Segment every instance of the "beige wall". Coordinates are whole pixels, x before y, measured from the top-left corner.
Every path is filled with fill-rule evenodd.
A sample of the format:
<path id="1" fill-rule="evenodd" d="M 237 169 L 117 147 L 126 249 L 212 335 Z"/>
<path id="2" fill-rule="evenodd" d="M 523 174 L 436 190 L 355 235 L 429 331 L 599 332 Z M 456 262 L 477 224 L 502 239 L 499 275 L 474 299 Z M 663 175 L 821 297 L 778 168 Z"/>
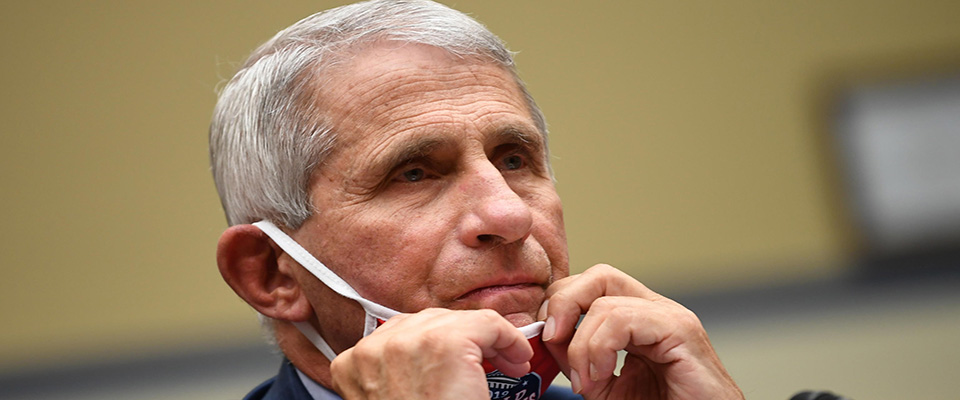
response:
<path id="1" fill-rule="evenodd" d="M 691 2 L 465 1 L 448 2 L 476 16 L 517 50 L 521 72 L 548 116 L 558 187 L 565 202 L 569 241 L 575 271 L 601 261 L 617 265 L 656 288 L 678 292 L 747 285 L 833 273 L 851 245 L 825 145 L 825 110 L 831 88 L 860 80 L 943 71 L 960 65 L 960 3 L 947 1 L 883 2 L 860 0 L 840 2 L 762 1 Z M 220 280 L 213 259 L 215 243 L 225 224 L 207 167 L 206 130 L 218 82 L 228 77 L 249 51 L 279 29 L 331 2 L 232 2 L 0 2 L 0 94 L 3 132 L 0 138 L 0 174 L 5 221 L 0 246 L 0 308 L 5 329 L 0 330 L 0 371 L 77 359 L 110 357 L 249 341 L 257 335 L 253 314 Z"/>

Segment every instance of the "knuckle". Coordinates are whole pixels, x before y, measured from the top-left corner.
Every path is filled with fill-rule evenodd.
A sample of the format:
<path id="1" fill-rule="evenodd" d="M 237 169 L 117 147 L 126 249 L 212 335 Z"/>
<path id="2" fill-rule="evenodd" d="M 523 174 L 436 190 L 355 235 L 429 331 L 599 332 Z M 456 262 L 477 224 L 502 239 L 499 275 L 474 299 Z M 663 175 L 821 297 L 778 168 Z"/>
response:
<path id="1" fill-rule="evenodd" d="M 334 380 L 336 380 L 344 375 L 345 371 L 349 369 L 348 365 L 351 354 L 349 350 L 342 353 L 331 362 L 330 367 L 331 374 Z"/>
<path id="2" fill-rule="evenodd" d="M 594 266 L 597 270 L 602 271 L 607 271 L 615 268 L 609 264 L 603 263 L 599 263 Z"/>
<path id="3" fill-rule="evenodd" d="M 588 353 L 591 354 L 598 354 L 604 351 L 612 350 L 611 340 L 609 338 L 598 335 L 595 335 L 588 340 L 587 345 L 589 350 Z"/>
<path id="4" fill-rule="evenodd" d="M 433 308 L 428 308 L 421 310 L 418 314 L 433 316 L 437 316 L 449 312 L 449 310 L 440 308 L 432 307 Z"/>
<path id="5" fill-rule="evenodd" d="M 334 361 L 344 358 L 350 359 L 359 364 L 369 364 L 375 362 L 380 358 L 380 352 L 376 347 L 371 345 L 368 343 L 361 342 L 351 349 L 350 358 L 339 356 Z"/>
<path id="6" fill-rule="evenodd" d="M 610 296 L 604 296 L 596 299 L 591 303 L 590 310 L 603 313 L 607 313 L 618 310 L 617 304 L 617 298 Z"/>
<path id="7" fill-rule="evenodd" d="M 581 278 L 587 280 L 593 279 L 594 276 L 601 273 L 601 269 L 603 268 L 601 264 L 596 264 L 584 270 L 582 273 L 577 275 Z"/>
<path id="8" fill-rule="evenodd" d="M 586 270 L 583 274 L 598 275 L 604 275 L 612 273 L 614 271 L 620 271 L 610 265 L 604 263 L 600 263 L 593 266 Z"/>
<path id="9" fill-rule="evenodd" d="M 429 332 L 425 332 L 417 335 L 394 335 L 384 341 L 383 350 L 388 356 L 393 357 L 409 354 L 417 352 L 420 346 L 420 340 L 430 340 L 430 336 L 434 336 Z"/>
<path id="10" fill-rule="evenodd" d="M 479 318 L 481 318 L 487 322 L 492 323 L 498 322 L 503 317 L 499 313 L 491 309 L 482 309 L 475 311 Z"/>
<path id="11" fill-rule="evenodd" d="M 380 392 L 381 388 L 379 381 L 367 379 L 368 380 L 363 380 L 360 384 L 362 391 L 368 394 L 374 394 Z"/>
<path id="12" fill-rule="evenodd" d="M 550 309 L 558 313 L 579 313 L 581 309 L 576 291 L 560 291 L 551 296 L 549 300 L 550 302 Z"/>
<path id="13" fill-rule="evenodd" d="M 628 322 L 639 317 L 638 314 L 637 309 L 633 307 L 619 306 L 611 306 L 609 312 L 610 316 L 613 320 L 618 321 Z"/>
<path id="14" fill-rule="evenodd" d="M 677 319 L 680 325 L 683 330 L 688 332 L 702 330 L 702 324 L 700 320 L 696 314 L 692 311 L 688 309 L 681 307 L 678 318 Z"/>
<path id="15" fill-rule="evenodd" d="M 567 291 L 559 290 L 550 295 L 549 300 L 551 305 L 558 304 L 563 304 L 568 301 L 569 295 Z"/>
<path id="16" fill-rule="evenodd" d="M 633 280 L 631 283 L 637 287 L 640 291 L 649 292 L 651 292 L 653 299 L 656 299 L 663 298 L 663 296 L 649 288 L 649 287 L 642 282 L 638 280 Z"/>
<path id="17" fill-rule="evenodd" d="M 405 341 L 406 346 L 405 349 L 410 352 L 415 352 L 422 353 L 424 349 L 439 348 L 447 341 L 450 336 L 448 333 L 441 329 L 430 329 Z"/>

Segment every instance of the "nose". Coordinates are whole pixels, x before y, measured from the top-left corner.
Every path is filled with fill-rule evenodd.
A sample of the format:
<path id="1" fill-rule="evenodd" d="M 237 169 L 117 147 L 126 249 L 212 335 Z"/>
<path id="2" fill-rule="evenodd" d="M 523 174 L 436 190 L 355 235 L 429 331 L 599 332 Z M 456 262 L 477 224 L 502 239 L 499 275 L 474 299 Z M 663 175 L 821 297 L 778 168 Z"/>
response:
<path id="1" fill-rule="evenodd" d="M 466 177 L 461 185 L 463 192 L 466 209 L 459 231 L 461 241 L 469 247 L 478 247 L 522 241 L 530 234 L 533 218 L 531 208 L 510 186 L 499 170 L 491 164 L 487 164 L 482 170 Z"/>

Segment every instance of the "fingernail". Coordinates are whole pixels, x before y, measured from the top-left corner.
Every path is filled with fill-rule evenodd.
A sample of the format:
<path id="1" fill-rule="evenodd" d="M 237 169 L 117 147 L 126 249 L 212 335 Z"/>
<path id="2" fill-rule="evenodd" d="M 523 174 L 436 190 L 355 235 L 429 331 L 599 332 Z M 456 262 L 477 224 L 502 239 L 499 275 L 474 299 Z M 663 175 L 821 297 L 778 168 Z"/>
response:
<path id="1" fill-rule="evenodd" d="M 579 375 L 575 369 L 571 369 L 570 380 L 573 392 L 580 395 L 582 388 Z"/>
<path id="2" fill-rule="evenodd" d="M 599 376 L 596 366 L 590 362 L 589 366 L 589 370 L 590 378 L 593 382 L 598 380 L 598 374 Z"/>
<path id="3" fill-rule="evenodd" d="M 556 322 L 552 316 L 547 318 L 544 326 L 542 336 L 543 334 L 543 341 L 549 341 L 553 339 L 555 335 L 556 327 Z"/>
<path id="4" fill-rule="evenodd" d="M 537 320 L 541 321 L 545 320 L 547 317 L 547 311 L 549 299 L 543 302 L 538 312 Z"/>

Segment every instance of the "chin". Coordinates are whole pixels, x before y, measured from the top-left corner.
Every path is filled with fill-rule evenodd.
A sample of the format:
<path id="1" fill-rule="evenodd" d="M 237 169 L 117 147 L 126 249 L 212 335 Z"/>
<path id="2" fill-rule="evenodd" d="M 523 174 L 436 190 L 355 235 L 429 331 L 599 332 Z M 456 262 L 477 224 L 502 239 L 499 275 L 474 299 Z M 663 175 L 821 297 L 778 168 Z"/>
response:
<path id="1" fill-rule="evenodd" d="M 535 314 L 531 313 L 512 313 L 504 315 L 504 318 L 508 320 L 512 324 L 516 327 L 522 327 L 536 322 Z"/>

